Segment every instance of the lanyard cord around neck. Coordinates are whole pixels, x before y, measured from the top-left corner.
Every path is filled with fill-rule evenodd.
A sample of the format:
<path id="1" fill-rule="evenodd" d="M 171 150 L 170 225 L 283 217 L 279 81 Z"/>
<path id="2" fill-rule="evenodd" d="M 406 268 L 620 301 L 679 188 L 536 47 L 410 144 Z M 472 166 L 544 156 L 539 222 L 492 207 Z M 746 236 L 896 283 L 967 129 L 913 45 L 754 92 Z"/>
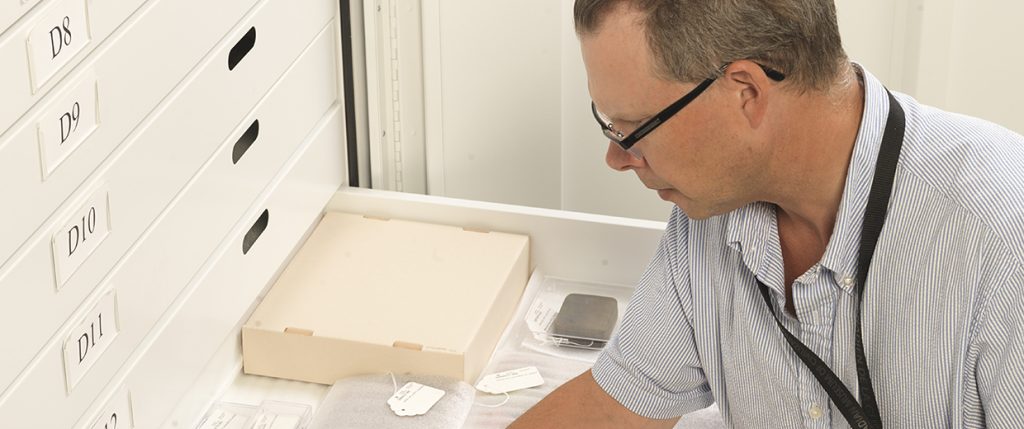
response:
<path id="1" fill-rule="evenodd" d="M 859 390 L 861 400 L 860 404 L 835 373 L 812 351 L 783 326 L 776 313 L 772 304 L 768 287 L 758 280 L 761 293 L 771 313 L 792 349 L 810 370 L 851 426 L 860 429 L 882 429 L 880 414 L 871 381 L 863 346 L 861 306 L 870 264 L 887 214 L 889 199 L 905 133 L 905 118 L 903 110 L 892 94 L 887 90 L 890 103 L 889 112 L 877 161 L 869 198 L 864 215 L 858 261 L 858 301 L 855 348 Z"/>

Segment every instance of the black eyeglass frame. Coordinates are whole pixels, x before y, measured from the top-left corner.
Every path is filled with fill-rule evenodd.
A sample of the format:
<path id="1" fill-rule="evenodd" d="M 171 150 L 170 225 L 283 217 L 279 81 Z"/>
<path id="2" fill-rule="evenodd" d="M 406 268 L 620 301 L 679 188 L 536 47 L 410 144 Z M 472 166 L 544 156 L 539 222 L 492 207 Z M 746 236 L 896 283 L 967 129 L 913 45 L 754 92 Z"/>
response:
<path id="1" fill-rule="evenodd" d="M 716 76 L 710 77 L 699 83 L 697 87 L 690 91 L 642 124 L 638 128 L 628 135 L 624 136 L 621 132 L 614 129 L 611 122 L 605 122 L 596 108 L 596 104 L 592 101 L 592 111 L 595 119 L 601 127 L 605 136 L 614 141 L 624 150 L 639 158 L 642 158 L 631 150 L 636 143 L 672 117 L 695 99 L 709 87 L 718 77 L 716 72 Z M 764 65 L 757 63 L 769 78 L 775 81 L 781 81 L 785 79 L 785 74 Z M 725 64 L 719 69 L 718 73 L 722 73 L 729 64 Z"/>

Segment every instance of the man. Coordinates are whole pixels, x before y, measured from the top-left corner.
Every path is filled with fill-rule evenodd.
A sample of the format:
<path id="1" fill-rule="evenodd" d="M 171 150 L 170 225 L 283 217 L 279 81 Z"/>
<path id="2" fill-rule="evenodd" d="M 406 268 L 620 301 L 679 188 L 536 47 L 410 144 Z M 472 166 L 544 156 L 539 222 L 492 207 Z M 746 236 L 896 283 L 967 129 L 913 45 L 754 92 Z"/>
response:
<path id="1" fill-rule="evenodd" d="M 618 332 L 591 370 L 556 390 L 513 424 L 512 428 L 670 428 L 681 415 L 716 404 L 731 427 L 954 427 L 1024 427 L 1024 138 L 995 125 L 924 106 L 904 94 L 891 98 L 880 81 L 847 59 L 841 47 L 832 0 L 576 0 L 575 17 L 596 117 L 610 140 L 606 162 L 617 171 L 633 171 L 645 185 L 676 205 L 659 249 L 641 280 Z M 977 79 L 1007 79 L 994 58 L 992 74 Z"/>

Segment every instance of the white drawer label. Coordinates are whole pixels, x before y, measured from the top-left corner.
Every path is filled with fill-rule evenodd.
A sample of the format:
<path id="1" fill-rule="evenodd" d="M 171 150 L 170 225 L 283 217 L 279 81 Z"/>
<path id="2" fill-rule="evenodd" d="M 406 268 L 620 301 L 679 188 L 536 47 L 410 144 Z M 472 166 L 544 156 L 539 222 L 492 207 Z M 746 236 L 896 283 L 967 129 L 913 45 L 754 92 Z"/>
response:
<path id="1" fill-rule="evenodd" d="M 118 334 L 116 294 L 112 291 L 107 293 L 87 315 L 85 319 L 74 329 L 64 343 L 64 359 L 68 393 L 70 393 L 87 372 L 101 357 L 109 347 Z"/>
<path id="2" fill-rule="evenodd" d="M 109 234 L 110 228 L 110 216 L 108 196 L 108 191 L 105 187 L 94 193 L 84 205 L 53 234 L 52 247 L 57 285 L 59 291 L 67 281 L 92 253 L 99 247 Z"/>
<path id="3" fill-rule="evenodd" d="M 93 77 L 85 80 L 64 98 L 50 105 L 38 122 L 40 148 L 44 179 L 48 176 L 98 128 L 98 96 L 97 83 Z"/>
<path id="4" fill-rule="evenodd" d="M 132 406 L 130 394 L 123 386 L 120 391 L 106 404 L 93 424 L 89 429 L 134 429 L 134 424 L 132 414 Z"/>
<path id="5" fill-rule="evenodd" d="M 86 0 L 65 0 L 41 20 L 37 24 L 30 34 L 28 40 L 28 48 L 33 86 L 33 90 L 38 90 L 59 70 L 65 65 L 91 41 L 86 10 Z"/>

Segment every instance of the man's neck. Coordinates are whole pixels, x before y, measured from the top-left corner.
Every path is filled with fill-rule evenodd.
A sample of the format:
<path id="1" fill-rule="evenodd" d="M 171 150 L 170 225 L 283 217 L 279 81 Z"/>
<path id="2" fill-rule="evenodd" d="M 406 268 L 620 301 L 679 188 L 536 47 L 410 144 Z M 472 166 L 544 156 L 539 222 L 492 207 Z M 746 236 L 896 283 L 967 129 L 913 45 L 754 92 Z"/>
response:
<path id="1" fill-rule="evenodd" d="M 771 178 L 767 201 L 777 204 L 778 209 L 780 235 L 784 230 L 790 242 L 817 249 L 819 259 L 830 239 L 837 215 L 855 142 L 859 131 L 864 105 L 864 88 L 854 79 L 849 85 L 830 94 L 806 93 L 794 102 L 790 122 L 802 125 L 788 128 L 783 138 L 784 142 L 771 161 Z"/>

